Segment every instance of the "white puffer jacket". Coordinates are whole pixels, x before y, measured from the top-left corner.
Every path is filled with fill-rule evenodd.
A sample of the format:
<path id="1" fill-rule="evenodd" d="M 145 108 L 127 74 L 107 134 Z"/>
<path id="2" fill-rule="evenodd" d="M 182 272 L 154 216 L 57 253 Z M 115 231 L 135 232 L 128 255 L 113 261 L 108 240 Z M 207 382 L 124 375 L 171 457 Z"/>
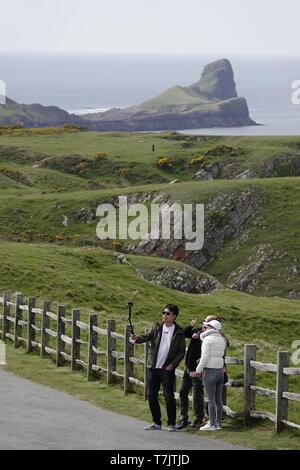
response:
<path id="1" fill-rule="evenodd" d="M 219 332 L 213 329 L 209 329 L 200 335 L 201 340 L 203 341 L 202 345 L 201 358 L 196 370 L 196 372 L 201 373 L 204 368 L 222 369 L 224 366 L 224 358 L 225 350 L 227 345 L 226 340 Z"/>

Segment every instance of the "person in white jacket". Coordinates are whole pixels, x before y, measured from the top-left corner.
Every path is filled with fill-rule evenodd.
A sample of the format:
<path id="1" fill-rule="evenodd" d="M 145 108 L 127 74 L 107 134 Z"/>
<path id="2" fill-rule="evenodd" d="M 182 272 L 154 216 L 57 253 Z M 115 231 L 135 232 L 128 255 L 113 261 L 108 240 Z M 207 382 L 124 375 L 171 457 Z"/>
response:
<path id="1" fill-rule="evenodd" d="M 196 370 L 197 371 L 190 374 L 194 377 L 200 377 L 203 373 L 203 379 L 208 401 L 209 421 L 199 429 L 202 431 L 216 431 L 221 429 L 221 422 L 223 411 L 222 393 L 224 378 L 224 355 L 227 344 L 226 339 L 220 332 L 222 327 L 221 323 L 217 320 L 212 320 L 203 323 L 204 331 L 201 333 L 200 338 L 202 342 L 202 349 L 201 358 Z"/>

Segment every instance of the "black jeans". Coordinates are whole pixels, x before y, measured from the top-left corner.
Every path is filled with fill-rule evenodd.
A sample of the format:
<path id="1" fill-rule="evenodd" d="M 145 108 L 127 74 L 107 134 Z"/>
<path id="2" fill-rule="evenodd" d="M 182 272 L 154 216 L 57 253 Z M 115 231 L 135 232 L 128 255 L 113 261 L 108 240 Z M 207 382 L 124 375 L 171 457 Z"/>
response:
<path id="1" fill-rule="evenodd" d="M 189 370 L 185 369 L 181 384 L 180 395 L 181 417 L 188 419 L 188 413 L 189 403 L 188 396 L 192 387 L 193 389 L 193 406 L 196 418 L 198 421 L 202 422 L 204 418 L 204 398 L 203 387 L 201 378 L 192 378 L 189 374 Z"/>
<path id="2" fill-rule="evenodd" d="M 164 369 L 148 369 L 148 383 L 149 403 L 150 409 L 154 423 L 161 425 L 161 411 L 158 399 L 158 394 L 162 383 L 164 396 L 166 404 L 167 413 L 168 419 L 168 425 L 175 425 L 176 419 L 176 405 L 174 393 L 175 381 L 175 371 L 167 371 Z"/>

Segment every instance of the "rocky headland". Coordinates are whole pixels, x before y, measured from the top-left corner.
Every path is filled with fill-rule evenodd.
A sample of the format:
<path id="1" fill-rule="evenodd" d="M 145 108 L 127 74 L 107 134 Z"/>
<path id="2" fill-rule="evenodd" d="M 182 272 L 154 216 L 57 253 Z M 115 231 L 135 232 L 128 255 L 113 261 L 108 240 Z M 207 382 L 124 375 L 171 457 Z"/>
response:
<path id="1" fill-rule="evenodd" d="M 0 125 L 20 125 L 26 127 L 38 127 L 57 126 L 67 124 L 73 124 L 82 126 L 89 130 L 98 131 L 150 131 L 173 130 L 218 127 L 233 127 L 257 125 L 250 117 L 246 98 L 238 97 L 232 65 L 227 59 L 222 59 L 206 65 L 199 81 L 187 87 L 175 86 L 155 97 L 139 105 L 123 109 L 112 109 L 103 113 L 92 114 L 81 117 L 70 114 L 60 108 L 53 106 L 48 107 L 37 104 L 28 105 L 18 104 L 8 99 L 5 105 L 0 105 Z"/>

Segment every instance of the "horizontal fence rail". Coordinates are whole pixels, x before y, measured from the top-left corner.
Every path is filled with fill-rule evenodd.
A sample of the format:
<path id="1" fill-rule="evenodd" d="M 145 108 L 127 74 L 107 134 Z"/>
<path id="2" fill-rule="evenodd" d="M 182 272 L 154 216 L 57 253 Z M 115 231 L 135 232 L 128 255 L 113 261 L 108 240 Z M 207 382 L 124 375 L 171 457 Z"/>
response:
<path id="1" fill-rule="evenodd" d="M 147 399 L 148 387 L 147 361 L 149 349 L 149 343 L 135 345 L 130 342 L 131 326 L 126 324 L 123 334 L 117 333 L 116 320 L 107 320 L 106 328 L 98 327 L 98 313 L 90 313 L 88 324 L 80 321 L 80 310 L 73 309 L 71 318 L 67 318 L 65 306 L 59 305 L 55 314 L 51 309 L 51 302 L 47 300 L 42 301 L 42 308 L 36 308 L 36 298 L 30 297 L 26 304 L 22 293 L 16 294 L 16 301 L 12 302 L 9 292 L 4 292 L 0 300 L 0 337 L 4 340 L 13 341 L 16 348 L 24 344 L 29 354 L 35 349 L 39 350 L 41 357 L 54 356 L 58 368 L 70 362 L 72 371 L 85 371 L 89 380 L 95 379 L 101 373 L 106 375 L 107 385 L 111 385 L 117 381 L 122 381 L 125 395 L 133 391 L 135 385 L 144 389 L 144 398 Z M 290 401 L 300 402 L 300 394 L 289 392 L 288 386 L 289 376 L 300 376 L 300 368 L 289 368 L 289 358 L 287 352 L 278 352 L 276 364 L 261 363 L 256 360 L 256 345 L 244 345 L 244 359 L 226 356 L 225 363 L 244 367 L 244 380 L 228 380 L 223 394 L 224 412 L 232 418 L 244 416 L 245 426 L 249 425 L 252 418 L 268 419 L 275 423 L 275 428 L 277 433 L 281 432 L 284 425 L 296 429 L 300 429 L 300 425 L 288 421 L 288 405 Z M 226 391 L 228 387 L 243 388 L 244 402 L 244 412 L 238 412 L 231 410 L 226 404 Z M 276 390 L 267 389 L 256 385 L 256 370 L 263 372 L 270 372 L 276 374 Z M 275 400 L 275 413 L 256 410 L 256 394 Z M 143 381 L 134 377 L 134 366 L 143 367 Z M 143 348 L 143 358 L 135 357 L 135 347 Z M 82 346 L 87 348 L 87 360 L 83 360 L 81 353 Z M 106 366 L 97 364 L 99 356 L 105 359 Z M 176 377 L 183 378 L 184 371 L 176 369 Z M 116 366 L 122 362 L 122 372 L 118 371 Z M 100 347 L 101 336 L 107 345 Z M 38 315 L 40 326 L 35 325 Z M 56 346 L 49 345 L 50 338 Z M 175 398 L 179 400 L 179 394 L 175 392 Z M 193 403 L 193 397 L 189 395 L 189 401 Z M 122 343 L 122 352 L 117 346 Z M 71 332 L 68 336 L 66 328 Z"/>

